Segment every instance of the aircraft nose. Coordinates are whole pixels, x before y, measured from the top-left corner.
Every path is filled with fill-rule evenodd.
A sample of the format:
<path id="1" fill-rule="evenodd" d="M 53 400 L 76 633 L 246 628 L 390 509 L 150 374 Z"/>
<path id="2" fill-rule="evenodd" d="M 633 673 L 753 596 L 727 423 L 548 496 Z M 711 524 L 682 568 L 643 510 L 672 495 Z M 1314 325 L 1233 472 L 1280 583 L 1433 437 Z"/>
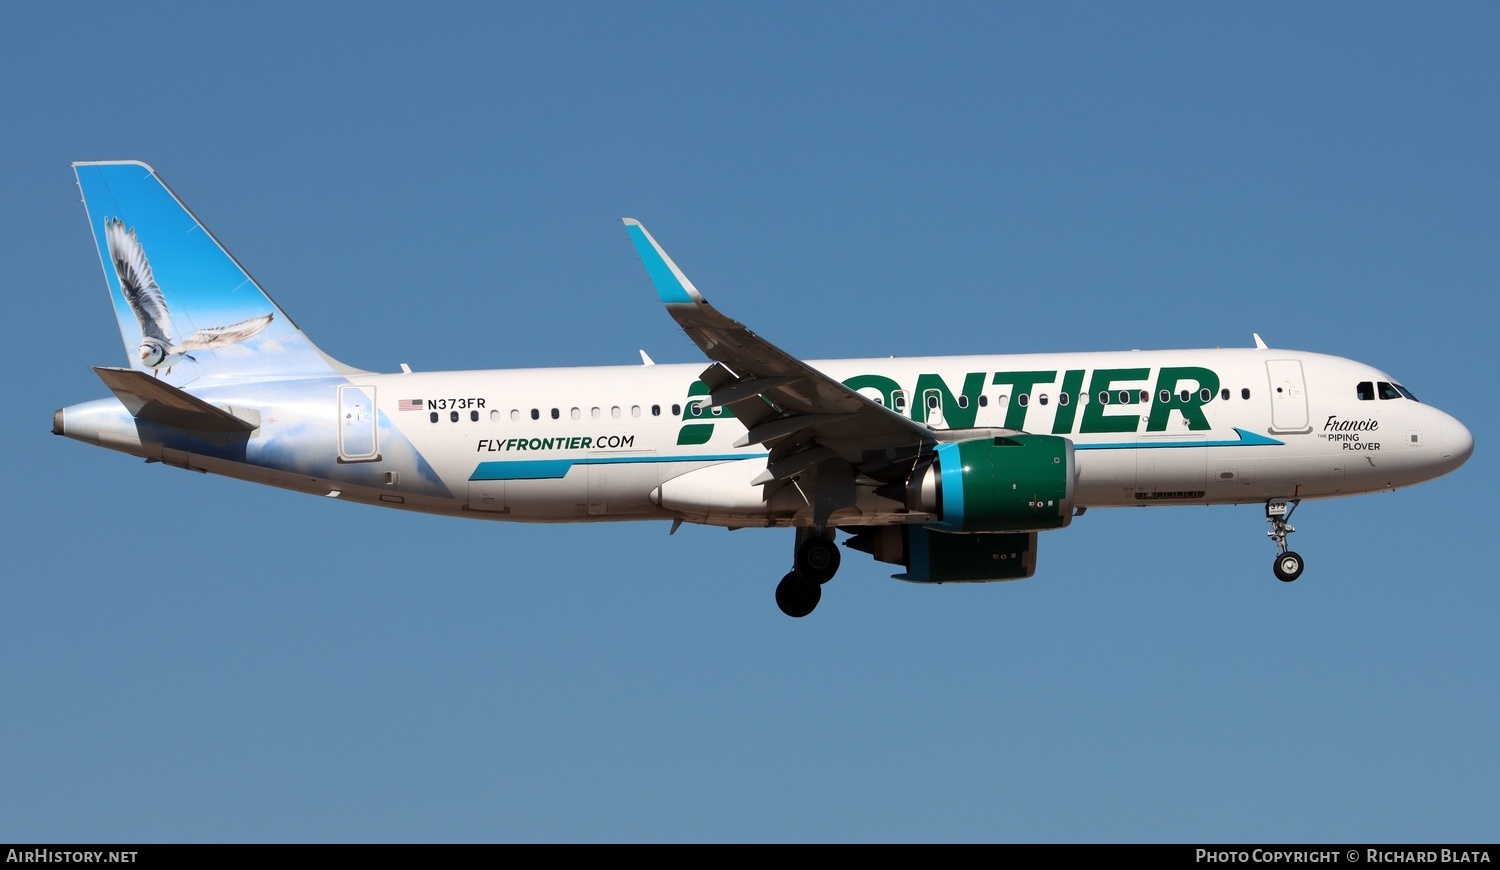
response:
<path id="1" fill-rule="evenodd" d="M 1474 441 L 1470 430 L 1454 418 L 1447 416 L 1442 425 L 1442 441 L 1445 464 L 1444 473 L 1455 470 L 1466 462 L 1473 453 Z"/>

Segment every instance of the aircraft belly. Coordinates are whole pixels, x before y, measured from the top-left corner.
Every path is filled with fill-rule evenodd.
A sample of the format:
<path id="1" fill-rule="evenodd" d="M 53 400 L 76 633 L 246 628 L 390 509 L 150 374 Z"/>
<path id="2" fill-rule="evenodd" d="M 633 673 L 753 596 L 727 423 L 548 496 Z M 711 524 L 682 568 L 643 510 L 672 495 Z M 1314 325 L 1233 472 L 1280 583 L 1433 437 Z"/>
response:
<path id="1" fill-rule="evenodd" d="M 660 464 L 655 461 L 655 451 L 625 452 L 591 455 L 587 470 L 587 514 L 596 517 L 621 517 L 635 515 L 649 515 L 658 511 L 650 496 L 660 481 Z"/>
<path id="2" fill-rule="evenodd" d="M 809 525 L 814 522 L 813 510 L 799 484 L 788 480 L 765 485 L 751 484 L 766 468 L 765 457 L 698 467 L 676 475 L 667 474 L 653 496 L 654 503 L 674 515 L 697 522 L 731 526 L 770 526 Z M 853 493 L 853 502 L 834 508 L 828 519 L 830 525 L 841 526 L 891 525 L 935 521 L 937 516 L 912 512 L 900 503 L 875 494 L 873 486 L 858 486 Z"/>
<path id="3" fill-rule="evenodd" d="M 663 515 L 651 498 L 660 478 L 660 465 L 651 451 L 613 452 L 567 459 L 509 463 L 481 463 L 469 476 L 466 501 L 468 510 L 500 514 L 506 519 L 544 522 L 566 520 L 644 519 Z"/>
<path id="4" fill-rule="evenodd" d="M 1097 506 L 1133 504 L 1137 475 L 1137 462 L 1133 451 L 1128 449 L 1080 450 L 1074 452 L 1078 477 L 1075 500 L 1078 505 Z"/>
<path id="5" fill-rule="evenodd" d="M 765 520 L 771 512 L 762 486 L 750 484 L 753 479 L 766 469 L 765 458 L 724 462 L 689 470 L 663 480 L 653 493 L 653 501 L 666 510 L 702 521 L 723 520 Z"/>
<path id="6" fill-rule="evenodd" d="M 1137 501 L 1187 501 L 1200 502 L 1206 499 L 1206 464 L 1208 447 L 1194 447 L 1153 448 L 1148 439 L 1143 438 L 1140 449 L 1136 449 L 1137 491 L 1135 497 Z"/>

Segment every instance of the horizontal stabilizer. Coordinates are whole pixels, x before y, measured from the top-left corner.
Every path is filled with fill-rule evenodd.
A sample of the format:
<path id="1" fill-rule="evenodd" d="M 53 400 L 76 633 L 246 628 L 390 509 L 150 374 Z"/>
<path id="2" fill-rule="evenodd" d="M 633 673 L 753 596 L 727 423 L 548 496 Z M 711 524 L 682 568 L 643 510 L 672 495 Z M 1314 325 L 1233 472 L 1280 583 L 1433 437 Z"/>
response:
<path id="1" fill-rule="evenodd" d="M 93 367 L 95 371 L 134 417 L 167 426 L 189 430 L 209 432 L 248 432 L 258 428 L 258 422 L 250 422 L 170 385 L 146 373 L 129 369 L 109 367 Z"/>

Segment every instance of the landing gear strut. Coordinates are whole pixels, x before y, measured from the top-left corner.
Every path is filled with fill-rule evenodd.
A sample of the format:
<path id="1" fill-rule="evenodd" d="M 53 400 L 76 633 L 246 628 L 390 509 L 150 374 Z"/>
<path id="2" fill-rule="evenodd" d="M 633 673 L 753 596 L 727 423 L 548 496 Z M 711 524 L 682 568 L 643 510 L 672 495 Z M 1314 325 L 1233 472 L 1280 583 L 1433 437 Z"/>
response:
<path id="1" fill-rule="evenodd" d="M 793 570 L 784 576 L 776 590 L 777 605 L 786 615 L 797 618 L 810 614 L 820 601 L 822 592 L 821 586 L 834 576 L 841 562 L 841 555 L 831 533 L 823 529 L 798 529 Z"/>
<path id="2" fill-rule="evenodd" d="M 1287 536 L 1295 531 L 1288 521 L 1296 507 L 1300 504 L 1300 498 L 1289 500 L 1271 500 L 1266 503 L 1266 518 L 1273 528 L 1267 534 L 1276 543 L 1279 552 L 1273 564 L 1273 570 L 1276 577 L 1283 582 L 1294 582 L 1302 573 L 1305 565 L 1301 556 L 1295 552 L 1288 550 Z"/>

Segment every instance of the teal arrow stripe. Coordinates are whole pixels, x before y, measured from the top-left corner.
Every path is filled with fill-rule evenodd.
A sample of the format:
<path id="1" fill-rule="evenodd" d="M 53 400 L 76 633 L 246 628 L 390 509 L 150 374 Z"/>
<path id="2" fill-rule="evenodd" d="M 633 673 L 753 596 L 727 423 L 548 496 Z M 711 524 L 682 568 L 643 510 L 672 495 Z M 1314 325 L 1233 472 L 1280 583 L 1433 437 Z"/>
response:
<path id="1" fill-rule="evenodd" d="M 735 454 L 681 455 L 677 456 L 633 455 L 614 457 L 608 456 L 567 459 L 488 461 L 479 463 L 469 479 L 475 481 L 558 479 L 565 477 L 575 465 L 613 465 L 676 462 L 718 462 L 760 458 L 768 455 L 764 453 L 740 453 Z"/>
<path id="2" fill-rule="evenodd" d="M 1217 441 L 1201 440 L 1169 441 L 1138 441 L 1111 443 L 1075 443 L 1075 450 L 1124 449 L 1156 449 L 1198 447 L 1265 446 L 1283 446 L 1284 442 L 1263 435 L 1236 428 L 1234 430 L 1239 436 L 1239 440 L 1221 440 Z"/>

